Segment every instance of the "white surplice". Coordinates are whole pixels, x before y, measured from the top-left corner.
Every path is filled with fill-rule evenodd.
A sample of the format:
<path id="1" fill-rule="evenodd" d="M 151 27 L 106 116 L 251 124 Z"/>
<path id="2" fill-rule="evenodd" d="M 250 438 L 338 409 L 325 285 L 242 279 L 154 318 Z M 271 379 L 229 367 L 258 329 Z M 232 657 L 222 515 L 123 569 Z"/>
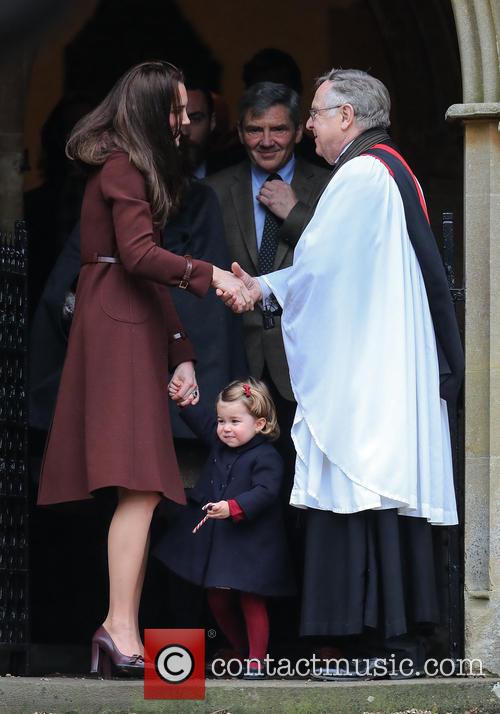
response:
<path id="1" fill-rule="evenodd" d="M 290 501 L 292 505 L 349 514 L 367 509 L 398 508 L 400 514 L 425 518 L 433 524 L 457 524 L 448 421 L 445 402 L 439 397 L 439 371 L 434 330 L 421 270 L 408 235 L 402 199 L 395 182 L 381 162 L 367 155 L 351 159 L 333 176 L 296 247 L 293 266 L 263 277 L 283 309 L 282 328 L 293 390 L 298 405 L 292 433 L 297 454 L 295 479 Z"/>

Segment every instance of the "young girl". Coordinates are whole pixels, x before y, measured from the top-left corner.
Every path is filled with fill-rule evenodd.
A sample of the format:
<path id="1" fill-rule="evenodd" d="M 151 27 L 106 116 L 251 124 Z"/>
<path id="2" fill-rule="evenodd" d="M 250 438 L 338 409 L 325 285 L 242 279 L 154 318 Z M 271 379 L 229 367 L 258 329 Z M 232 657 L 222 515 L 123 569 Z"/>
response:
<path id="1" fill-rule="evenodd" d="M 189 427 L 210 447 L 210 454 L 199 481 L 187 496 L 188 506 L 179 513 L 156 548 L 155 555 L 174 572 L 189 581 L 206 588 L 210 607 L 218 624 L 234 649 L 243 657 L 248 656 L 249 661 L 245 677 L 263 676 L 260 665 L 267 652 L 269 628 L 266 597 L 292 595 L 294 589 L 280 504 L 283 469 L 281 458 L 270 442 L 278 437 L 279 433 L 274 406 L 266 386 L 262 382 L 249 378 L 246 382 L 234 381 L 219 394 L 217 401 L 217 422 L 209 411 L 200 406 L 189 406 L 181 412 Z M 194 532 L 195 527 L 206 514 L 208 520 Z M 170 386 L 170 396 L 175 395 L 176 385 L 173 379 Z"/>

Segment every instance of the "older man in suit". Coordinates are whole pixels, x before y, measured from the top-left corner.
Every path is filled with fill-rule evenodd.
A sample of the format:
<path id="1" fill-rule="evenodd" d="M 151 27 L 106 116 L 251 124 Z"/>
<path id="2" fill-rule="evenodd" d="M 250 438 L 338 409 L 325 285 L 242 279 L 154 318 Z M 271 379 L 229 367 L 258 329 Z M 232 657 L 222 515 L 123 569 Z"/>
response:
<path id="1" fill-rule="evenodd" d="M 226 238 L 231 258 L 236 261 L 253 277 L 292 265 L 294 248 L 300 236 L 304 221 L 319 192 L 329 178 L 329 172 L 293 155 L 295 147 L 302 139 L 303 129 L 300 116 L 299 97 L 294 90 L 284 85 L 271 82 L 260 82 L 253 85 L 244 93 L 240 102 L 238 131 L 240 139 L 247 152 L 247 160 L 208 177 L 207 182 L 216 191 L 222 210 Z M 264 310 L 257 309 L 244 315 L 245 346 L 251 374 L 268 382 L 277 406 L 282 435 L 277 445 L 285 462 L 288 473 L 293 474 L 294 452 L 290 434 L 295 407 L 281 331 L 281 308 L 271 297 L 266 303 Z"/>

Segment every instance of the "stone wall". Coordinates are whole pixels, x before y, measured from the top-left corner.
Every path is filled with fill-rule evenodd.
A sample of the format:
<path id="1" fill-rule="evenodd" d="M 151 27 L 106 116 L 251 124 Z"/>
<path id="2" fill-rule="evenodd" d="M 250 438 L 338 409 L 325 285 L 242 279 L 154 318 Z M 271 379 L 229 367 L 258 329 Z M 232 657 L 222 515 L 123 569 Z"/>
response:
<path id="1" fill-rule="evenodd" d="M 500 0 L 485 0 L 481 2 L 453 0 L 462 67 L 464 104 L 454 105 L 447 112 L 447 119 L 461 121 L 464 126 L 465 151 L 464 182 L 464 246 L 466 293 L 465 328 L 466 332 L 465 423 L 466 438 L 465 453 L 465 637 L 466 657 L 481 659 L 485 668 L 492 672 L 500 673 L 500 229 L 500 85 L 498 39 L 500 24 Z"/>

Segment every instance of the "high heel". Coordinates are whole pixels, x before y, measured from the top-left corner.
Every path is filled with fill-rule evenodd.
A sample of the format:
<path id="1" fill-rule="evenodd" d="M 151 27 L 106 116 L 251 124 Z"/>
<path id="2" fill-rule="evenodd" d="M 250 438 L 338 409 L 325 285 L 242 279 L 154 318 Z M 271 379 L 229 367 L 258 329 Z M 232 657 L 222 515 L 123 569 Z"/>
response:
<path id="1" fill-rule="evenodd" d="M 91 663 L 90 674 L 102 677 L 104 679 L 110 679 L 112 674 L 111 667 L 111 663 L 108 655 L 100 648 L 98 643 L 93 640 L 92 645 Z"/>
<path id="2" fill-rule="evenodd" d="M 142 655 L 136 654 L 130 656 L 122 654 L 115 645 L 113 640 L 102 625 L 95 633 L 92 639 L 91 662 L 91 674 L 103 676 L 103 678 L 110 678 L 113 666 L 117 674 L 137 675 L 141 676 L 144 671 L 144 659 Z"/>

